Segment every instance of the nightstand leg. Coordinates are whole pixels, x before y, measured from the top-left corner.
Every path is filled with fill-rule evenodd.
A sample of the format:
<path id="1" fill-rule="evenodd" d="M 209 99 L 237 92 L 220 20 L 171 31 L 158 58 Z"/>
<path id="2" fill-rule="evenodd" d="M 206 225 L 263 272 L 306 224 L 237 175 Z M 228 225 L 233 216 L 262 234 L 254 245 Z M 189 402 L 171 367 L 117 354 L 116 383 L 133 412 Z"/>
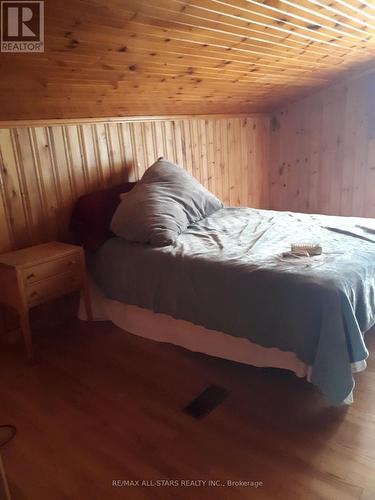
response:
<path id="1" fill-rule="evenodd" d="M 9 487 L 5 471 L 5 468 L 2 459 L 1 454 L 0 456 L 0 475 L 1 475 L 4 487 L 5 494 L 6 496 L 6 500 L 11 500 L 11 496 Z"/>
<path id="2" fill-rule="evenodd" d="M 90 294 L 87 285 L 82 289 L 82 294 L 85 305 L 86 315 L 87 313 L 87 318 L 89 321 L 93 321 L 93 319 L 91 303 Z"/>
<path id="3" fill-rule="evenodd" d="M 21 328 L 24 340 L 25 348 L 27 355 L 28 359 L 31 360 L 33 359 L 33 350 L 32 345 L 31 332 L 28 313 L 27 311 L 25 312 L 21 312 L 20 315 L 20 320 Z"/>

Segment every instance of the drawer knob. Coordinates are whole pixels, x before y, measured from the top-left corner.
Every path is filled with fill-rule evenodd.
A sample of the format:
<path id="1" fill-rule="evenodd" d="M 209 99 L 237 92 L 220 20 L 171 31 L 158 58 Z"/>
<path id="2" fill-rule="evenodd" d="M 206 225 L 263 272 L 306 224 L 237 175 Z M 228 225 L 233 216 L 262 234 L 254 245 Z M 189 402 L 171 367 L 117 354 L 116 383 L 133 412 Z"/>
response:
<path id="1" fill-rule="evenodd" d="M 69 261 L 68 265 L 70 266 L 75 264 L 76 262 L 74 260 L 70 260 L 72 261 Z"/>
<path id="2" fill-rule="evenodd" d="M 30 297 L 33 297 L 38 295 L 38 292 L 37 291 L 33 291 L 30 295 Z"/>
<path id="3" fill-rule="evenodd" d="M 36 274 L 33 273 L 29 274 L 26 278 L 26 279 L 30 279 L 35 277 L 35 275 Z"/>

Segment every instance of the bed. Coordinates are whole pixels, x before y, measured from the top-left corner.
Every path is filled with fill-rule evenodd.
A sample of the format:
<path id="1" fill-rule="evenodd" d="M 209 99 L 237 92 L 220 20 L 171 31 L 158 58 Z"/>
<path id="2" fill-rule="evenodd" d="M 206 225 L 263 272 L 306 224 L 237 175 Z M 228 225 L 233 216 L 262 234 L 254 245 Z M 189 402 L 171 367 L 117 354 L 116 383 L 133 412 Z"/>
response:
<path id="1" fill-rule="evenodd" d="M 354 385 L 353 372 L 365 370 L 368 355 L 363 334 L 375 324 L 375 223 L 370 219 L 335 217 L 243 208 L 223 208 L 189 226 L 178 238 L 174 245 L 159 247 L 126 241 L 113 235 L 87 256 L 97 319 L 109 319 L 131 333 L 182 346 L 191 350 L 259 366 L 272 366 L 291 370 L 315 384 L 332 406 L 351 402 Z M 296 258 L 286 254 L 292 242 L 317 241 L 323 245 L 322 256 Z"/>

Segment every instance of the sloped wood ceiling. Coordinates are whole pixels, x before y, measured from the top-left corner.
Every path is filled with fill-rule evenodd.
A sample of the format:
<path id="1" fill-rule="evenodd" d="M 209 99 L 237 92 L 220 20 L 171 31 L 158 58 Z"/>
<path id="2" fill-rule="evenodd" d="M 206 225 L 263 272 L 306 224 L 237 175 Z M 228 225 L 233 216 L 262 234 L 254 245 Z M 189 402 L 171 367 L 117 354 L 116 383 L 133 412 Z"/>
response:
<path id="1" fill-rule="evenodd" d="M 46 0 L 46 52 L 41 54 L 0 54 L 0 119 L 80 118 L 131 115 L 163 115 L 267 111 L 295 97 L 309 92 L 349 73 L 373 64 L 375 56 L 375 0 L 188 0 Z"/>

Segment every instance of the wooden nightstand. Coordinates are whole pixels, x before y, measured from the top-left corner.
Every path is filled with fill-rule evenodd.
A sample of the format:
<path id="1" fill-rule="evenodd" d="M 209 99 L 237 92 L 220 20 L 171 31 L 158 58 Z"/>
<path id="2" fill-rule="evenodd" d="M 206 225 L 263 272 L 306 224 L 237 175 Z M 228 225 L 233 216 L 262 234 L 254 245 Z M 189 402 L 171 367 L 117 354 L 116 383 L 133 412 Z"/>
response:
<path id="1" fill-rule="evenodd" d="M 92 314 L 89 294 L 86 281 L 84 252 L 81 247 L 58 242 L 51 242 L 0 255 L 0 302 L 12 307 L 18 312 L 27 355 L 32 360 L 33 354 L 29 316 L 29 309 L 39 304 L 77 290 L 81 290 L 84 300 L 88 319 L 92 321 Z"/>

